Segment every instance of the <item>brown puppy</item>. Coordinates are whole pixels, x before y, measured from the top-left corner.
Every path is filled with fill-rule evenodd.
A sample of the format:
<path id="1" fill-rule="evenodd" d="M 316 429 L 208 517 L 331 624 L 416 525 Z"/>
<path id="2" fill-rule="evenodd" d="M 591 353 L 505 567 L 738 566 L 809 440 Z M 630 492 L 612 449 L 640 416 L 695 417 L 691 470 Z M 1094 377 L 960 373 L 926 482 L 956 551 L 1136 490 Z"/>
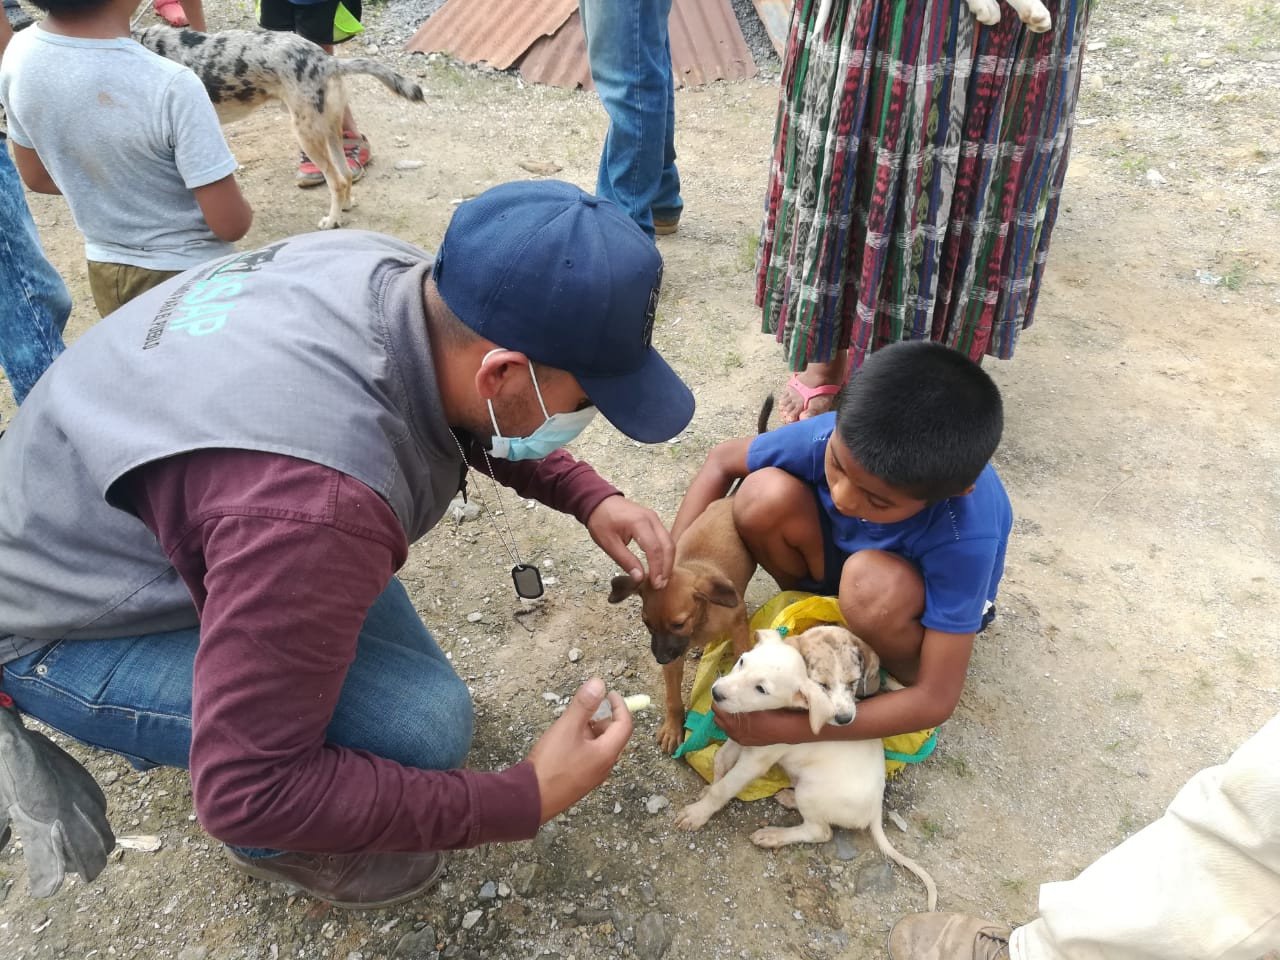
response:
<path id="1" fill-rule="evenodd" d="M 836 625 L 814 626 L 786 640 L 800 652 L 804 659 L 808 676 L 818 685 L 822 697 L 828 701 L 821 712 L 830 716 L 830 723 L 843 726 L 851 723 L 856 712 L 856 701 L 872 695 L 880 689 L 879 657 L 871 647 L 847 629 Z"/>
<path id="2" fill-rule="evenodd" d="M 656 738 L 665 753 L 673 753 L 681 741 L 685 714 L 682 689 L 685 655 L 690 647 L 699 648 L 728 633 L 732 638 L 735 660 L 751 646 L 744 594 L 757 565 L 736 531 L 729 497 L 715 501 L 691 524 L 677 542 L 674 565 L 667 586 L 659 590 L 624 575 L 613 578 L 608 602 L 617 604 L 639 591 L 642 601 L 642 618 L 651 636 L 651 647 L 654 657 L 663 667 L 666 704 L 664 719 Z"/>

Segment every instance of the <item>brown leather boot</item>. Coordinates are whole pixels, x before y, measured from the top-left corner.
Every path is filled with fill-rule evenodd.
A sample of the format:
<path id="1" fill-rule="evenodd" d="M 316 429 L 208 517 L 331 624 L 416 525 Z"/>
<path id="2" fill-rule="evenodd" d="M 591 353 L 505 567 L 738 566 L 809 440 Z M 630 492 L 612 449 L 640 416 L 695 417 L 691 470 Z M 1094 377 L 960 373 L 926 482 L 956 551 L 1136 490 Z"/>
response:
<path id="1" fill-rule="evenodd" d="M 227 858 L 241 871 L 261 880 L 288 884 L 337 907 L 347 909 L 375 909 L 400 903 L 425 893 L 436 884 L 444 868 L 445 855 L 439 852 L 415 853 L 314 854 L 306 853 L 287 853 L 267 858 L 250 858 L 224 847 Z"/>

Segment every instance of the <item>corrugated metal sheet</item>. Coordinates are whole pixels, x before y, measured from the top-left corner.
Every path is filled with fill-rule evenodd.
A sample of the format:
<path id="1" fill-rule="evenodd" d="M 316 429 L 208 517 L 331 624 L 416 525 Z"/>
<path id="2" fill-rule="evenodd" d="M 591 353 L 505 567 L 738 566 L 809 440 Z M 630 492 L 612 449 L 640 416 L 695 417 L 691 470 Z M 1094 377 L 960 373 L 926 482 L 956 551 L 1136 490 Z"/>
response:
<path id="1" fill-rule="evenodd" d="M 448 0 L 423 25 L 406 45 L 407 49 L 422 52 L 444 52 L 468 63 L 485 62 L 498 69 L 508 69 L 540 38 L 551 35 L 561 28 L 577 8 L 577 0 Z"/>
<path id="2" fill-rule="evenodd" d="M 774 48 L 779 57 L 783 57 L 788 34 L 789 24 L 792 7 L 792 0 L 753 0 L 754 7 L 759 15 Z"/>
<path id="3" fill-rule="evenodd" d="M 558 28 L 543 29 L 565 6 L 545 0 L 450 0 L 409 40 L 408 49 L 424 52 L 444 51 L 466 62 L 486 62 L 502 70 L 515 63 L 526 80 L 569 88 L 592 89 L 584 39 L 576 0 L 571 0 Z M 754 76 L 757 71 L 729 0 L 674 0 L 669 22 L 674 74 L 678 85 L 697 85 L 719 79 L 741 79 Z M 436 23 L 447 11 L 451 15 L 443 24 Z M 526 45 L 512 55 L 512 51 L 522 42 Z"/>
<path id="4" fill-rule="evenodd" d="M 585 38 L 579 13 L 576 8 L 563 27 L 550 37 L 539 37 L 516 64 L 523 78 L 530 82 L 571 89 L 581 87 L 586 90 L 593 89 L 586 53 Z"/>
<path id="5" fill-rule="evenodd" d="M 753 77 L 757 71 L 729 0 L 673 0 L 670 18 L 670 40 L 673 68 L 678 85 L 699 85 L 715 80 L 732 80 Z"/>

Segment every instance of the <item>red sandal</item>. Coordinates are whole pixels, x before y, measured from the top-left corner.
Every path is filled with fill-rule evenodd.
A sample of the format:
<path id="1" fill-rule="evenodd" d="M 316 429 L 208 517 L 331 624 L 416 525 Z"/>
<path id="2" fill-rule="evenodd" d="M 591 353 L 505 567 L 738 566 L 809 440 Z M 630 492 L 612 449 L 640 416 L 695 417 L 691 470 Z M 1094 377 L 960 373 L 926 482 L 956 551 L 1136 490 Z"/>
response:
<path id="1" fill-rule="evenodd" d="M 789 420 L 784 414 L 781 418 L 783 423 L 791 423 L 801 419 L 805 419 L 811 402 L 816 398 L 835 396 L 843 387 L 837 384 L 824 384 L 814 387 L 808 386 L 801 381 L 798 374 L 793 374 L 787 384 L 787 388 L 792 390 L 800 396 L 802 400 L 799 417 Z"/>

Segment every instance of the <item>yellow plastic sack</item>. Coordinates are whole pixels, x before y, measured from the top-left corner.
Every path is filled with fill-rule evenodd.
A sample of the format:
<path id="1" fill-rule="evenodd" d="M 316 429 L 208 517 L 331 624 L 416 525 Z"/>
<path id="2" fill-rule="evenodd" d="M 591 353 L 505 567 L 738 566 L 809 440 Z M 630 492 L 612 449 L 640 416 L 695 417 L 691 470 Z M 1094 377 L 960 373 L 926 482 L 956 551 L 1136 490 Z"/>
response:
<path id="1" fill-rule="evenodd" d="M 687 737 L 675 755 L 685 759 L 709 783 L 713 778 L 714 758 L 725 736 L 713 725 L 711 687 L 715 680 L 729 672 L 735 663 L 730 638 L 724 637 L 707 646 L 695 675 L 686 722 Z M 795 591 L 784 591 L 774 596 L 756 611 L 750 622 L 750 630 L 775 629 L 794 635 L 817 625 L 829 624 L 846 625 L 840 612 L 837 599 Z M 931 753 L 936 743 L 937 729 L 932 729 L 888 738 L 884 741 L 887 777 L 895 775 L 908 763 L 920 762 Z M 747 786 L 737 796 L 744 801 L 763 799 L 790 785 L 789 777 L 777 766 Z"/>

